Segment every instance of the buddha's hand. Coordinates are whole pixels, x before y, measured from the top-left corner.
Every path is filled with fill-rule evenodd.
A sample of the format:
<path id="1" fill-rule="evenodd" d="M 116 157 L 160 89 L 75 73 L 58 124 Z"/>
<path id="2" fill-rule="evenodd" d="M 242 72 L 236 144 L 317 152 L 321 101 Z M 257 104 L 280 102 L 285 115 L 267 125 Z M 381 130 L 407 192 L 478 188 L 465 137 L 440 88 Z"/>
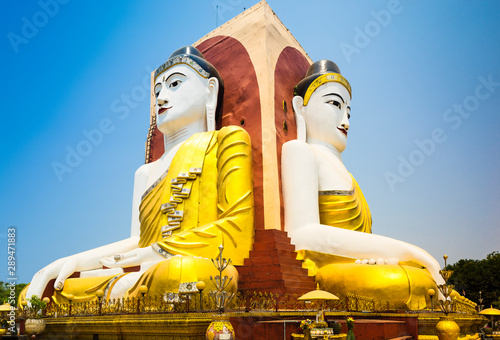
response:
<path id="1" fill-rule="evenodd" d="M 117 254 L 113 256 L 105 257 L 101 258 L 99 261 L 102 265 L 108 267 L 108 268 L 123 267 L 137 266 L 143 263 L 148 262 L 156 262 L 167 258 L 171 256 L 166 255 L 162 255 L 151 246 L 147 247 L 139 248 L 133 250 L 122 254 Z"/>
<path id="2" fill-rule="evenodd" d="M 59 290 L 63 288 L 65 280 L 78 269 L 78 260 L 74 255 L 69 257 L 63 258 L 53 262 L 37 272 L 34 276 L 26 294 L 27 299 L 34 295 L 41 297 L 46 287 L 50 280 L 55 279 L 54 289 Z"/>

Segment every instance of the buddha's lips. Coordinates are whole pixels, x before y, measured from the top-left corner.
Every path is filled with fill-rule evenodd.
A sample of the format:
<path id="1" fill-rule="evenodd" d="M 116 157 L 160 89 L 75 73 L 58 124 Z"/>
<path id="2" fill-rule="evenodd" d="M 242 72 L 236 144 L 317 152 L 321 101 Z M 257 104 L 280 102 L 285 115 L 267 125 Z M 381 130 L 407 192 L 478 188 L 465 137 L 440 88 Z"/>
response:
<path id="1" fill-rule="evenodd" d="M 167 111 L 169 109 L 173 107 L 172 106 L 165 108 L 161 108 L 158 110 L 158 114 L 160 115 Z"/>
<path id="2" fill-rule="evenodd" d="M 337 129 L 339 130 L 347 137 L 348 132 L 346 132 L 348 131 L 342 128 L 337 127 L 339 128 Z"/>

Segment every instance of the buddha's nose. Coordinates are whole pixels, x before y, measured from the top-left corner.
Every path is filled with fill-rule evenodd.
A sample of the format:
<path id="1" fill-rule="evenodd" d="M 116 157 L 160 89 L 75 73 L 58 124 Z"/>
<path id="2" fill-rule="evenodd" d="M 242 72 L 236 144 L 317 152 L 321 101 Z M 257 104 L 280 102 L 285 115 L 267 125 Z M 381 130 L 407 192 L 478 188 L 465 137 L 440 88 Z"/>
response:
<path id="1" fill-rule="evenodd" d="M 349 125 L 350 127 L 348 116 L 347 118 L 347 114 L 345 114 L 343 119 L 341 123 L 342 128 L 344 128 L 347 132 L 349 129 Z"/>
<path id="2" fill-rule="evenodd" d="M 168 103 L 167 90 L 166 92 L 164 88 L 162 88 L 158 94 L 157 99 L 157 104 L 160 106 L 164 105 Z"/>

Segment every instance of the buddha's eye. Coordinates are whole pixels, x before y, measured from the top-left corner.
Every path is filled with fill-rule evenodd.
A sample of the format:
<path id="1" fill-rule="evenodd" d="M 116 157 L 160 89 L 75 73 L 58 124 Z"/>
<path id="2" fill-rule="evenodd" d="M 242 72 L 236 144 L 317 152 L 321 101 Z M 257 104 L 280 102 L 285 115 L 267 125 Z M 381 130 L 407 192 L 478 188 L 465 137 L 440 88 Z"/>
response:
<path id="1" fill-rule="evenodd" d="M 162 84 L 161 83 L 157 83 L 154 88 L 154 92 L 156 99 L 159 95 L 159 92 L 160 94 L 162 88 Z"/>
<path id="2" fill-rule="evenodd" d="M 180 80 L 177 80 L 173 81 L 171 84 L 170 82 L 169 88 L 174 88 L 180 85 L 181 83 L 181 81 Z"/>
<path id="3" fill-rule="evenodd" d="M 341 109 L 341 103 L 339 101 L 333 100 L 329 100 L 331 101 L 326 102 L 335 106 L 339 109 Z"/>

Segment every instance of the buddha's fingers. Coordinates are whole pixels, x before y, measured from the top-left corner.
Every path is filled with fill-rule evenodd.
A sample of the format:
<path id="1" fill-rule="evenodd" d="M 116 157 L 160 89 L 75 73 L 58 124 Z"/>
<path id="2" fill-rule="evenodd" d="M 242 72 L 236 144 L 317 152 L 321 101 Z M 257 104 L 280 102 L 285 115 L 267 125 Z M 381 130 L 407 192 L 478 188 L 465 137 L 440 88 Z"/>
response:
<path id="1" fill-rule="evenodd" d="M 43 269 L 39 271 L 38 271 L 33 278 L 31 283 L 26 293 L 26 297 L 29 299 L 30 298 L 34 295 L 40 297 L 43 292 L 44 287 L 45 287 L 49 280 L 44 269 Z"/>
<path id="2" fill-rule="evenodd" d="M 119 265 L 115 259 L 117 255 L 113 256 L 110 256 L 101 258 L 99 261 L 103 266 L 110 268 L 118 267 Z"/>
<path id="3" fill-rule="evenodd" d="M 103 265 L 109 268 L 114 268 L 118 267 L 131 265 L 135 265 L 137 261 L 137 251 L 136 249 L 122 254 L 117 254 L 115 255 L 102 258 L 98 261 Z"/>
<path id="4" fill-rule="evenodd" d="M 99 261 L 101 264 L 109 268 L 123 267 L 136 266 L 140 265 L 146 262 L 156 262 L 165 258 L 154 251 L 150 245 L 150 247 L 138 248 L 128 252 L 121 254 L 117 254 L 113 256 L 105 257 L 101 258 Z"/>
<path id="5" fill-rule="evenodd" d="M 26 297 L 29 298 L 34 295 L 41 297 L 46 287 L 50 280 L 56 278 L 62 265 L 63 259 L 56 261 L 45 267 L 37 272 L 34 276 L 26 294 Z"/>
<path id="6" fill-rule="evenodd" d="M 74 273 L 77 267 L 77 261 L 74 259 L 68 259 L 63 265 L 56 279 L 54 284 L 54 288 L 57 290 L 61 290 L 63 288 L 65 281 L 68 277 Z"/>

